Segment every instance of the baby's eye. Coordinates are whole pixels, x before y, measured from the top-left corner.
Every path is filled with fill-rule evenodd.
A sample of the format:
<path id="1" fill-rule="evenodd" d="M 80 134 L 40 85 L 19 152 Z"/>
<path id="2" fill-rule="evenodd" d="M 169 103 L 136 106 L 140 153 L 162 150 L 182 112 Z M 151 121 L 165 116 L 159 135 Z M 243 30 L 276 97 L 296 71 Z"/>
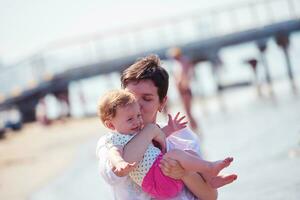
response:
<path id="1" fill-rule="evenodd" d="M 134 118 L 130 118 L 126 121 L 132 121 L 133 119 Z"/>

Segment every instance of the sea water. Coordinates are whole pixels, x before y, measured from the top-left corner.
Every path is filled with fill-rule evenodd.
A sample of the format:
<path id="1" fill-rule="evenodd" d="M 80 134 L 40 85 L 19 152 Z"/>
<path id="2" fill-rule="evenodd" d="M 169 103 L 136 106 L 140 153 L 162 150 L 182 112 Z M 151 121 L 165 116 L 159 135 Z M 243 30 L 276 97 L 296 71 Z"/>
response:
<path id="1" fill-rule="evenodd" d="M 120 76 L 119 72 L 109 73 L 85 79 L 71 83 L 69 87 L 70 91 L 71 114 L 75 117 L 82 117 L 88 115 L 95 115 L 97 111 L 97 103 L 99 98 L 108 90 L 113 89 L 120 88 Z M 265 82 L 265 72 L 263 67 L 259 60 L 260 56 L 259 51 L 254 42 L 249 42 L 221 49 L 220 56 L 223 62 L 223 65 L 221 69 L 221 82 L 228 84 L 244 81 L 253 81 L 254 77 L 253 71 L 249 65 L 244 62 L 248 59 L 254 58 L 258 59 L 258 74 L 260 82 Z M 200 62 L 195 67 L 195 76 L 192 82 L 192 89 L 195 96 L 209 97 L 217 93 L 216 86 L 213 76 L 211 64 L 208 62 Z M 283 51 L 275 42 L 274 38 L 270 38 L 267 43 L 266 58 L 269 68 L 271 77 L 274 81 L 282 79 L 288 79 L 287 66 Z M 300 61 L 299 57 L 300 53 L 300 34 L 297 32 L 291 35 L 289 49 L 292 68 L 295 75 L 300 74 Z M 170 103 L 174 103 L 178 98 L 178 93 L 174 84 L 172 69 L 174 63 L 169 60 L 162 60 L 162 64 L 170 74 L 170 85 L 168 95 Z"/>

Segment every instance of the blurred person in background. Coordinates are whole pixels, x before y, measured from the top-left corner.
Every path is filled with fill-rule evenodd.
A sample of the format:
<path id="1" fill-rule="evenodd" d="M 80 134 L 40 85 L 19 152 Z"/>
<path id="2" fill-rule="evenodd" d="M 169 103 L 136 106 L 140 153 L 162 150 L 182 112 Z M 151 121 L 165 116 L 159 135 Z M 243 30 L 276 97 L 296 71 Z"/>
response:
<path id="1" fill-rule="evenodd" d="M 36 106 L 35 111 L 35 116 L 37 121 L 43 125 L 50 125 L 51 123 L 51 121 L 48 116 L 48 108 L 46 102 L 45 97 L 41 97 L 43 98 L 40 98 Z"/>
<path id="2" fill-rule="evenodd" d="M 183 55 L 181 49 L 176 47 L 169 49 L 167 53 L 175 62 L 174 76 L 176 85 L 180 96 L 184 106 L 185 111 L 189 121 L 189 123 L 193 131 L 200 132 L 198 124 L 192 114 L 191 108 L 192 106 L 192 98 L 191 81 L 194 75 L 194 64 L 187 57 Z"/>
<path id="3" fill-rule="evenodd" d="M 163 110 L 167 100 L 167 94 L 169 82 L 169 76 L 166 70 L 161 67 L 159 58 L 153 54 L 139 60 L 125 70 L 121 76 L 121 84 L 124 89 L 134 94 L 134 95 L 137 100 L 141 110 L 141 114 L 145 125 L 152 123 L 157 123 L 157 114 Z M 96 151 L 99 161 L 99 170 L 102 177 L 112 188 L 114 195 L 114 199 L 130 200 L 134 199 L 143 200 L 151 200 L 150 196 L 142 191 L 141 187 L 136 184 L 127 176 L 120 177 L 115 174 L 108 159 L 108 150 L 105 141 L 105 136 L 102 136 L 98 142 Z M 175 179 L 179 179 L 184 176 L 188 176 L 191 183 L 195 181 L 199 182 L 198 190 L 202 191 L 201 196 L 201 200 L 212 200 L 217 199 L 217 190 L 213 188 L 205 182 L 201 175 L 193 172 L 186 172 L 177 161 L 166 158 L 161 160 L 160 165 L 162 172 L 167 176 L 169 176 Z M 166 150 L 177 149 L 196 152 L 200 156 L 200 144 L 196 135 L 189 128 L 185 128 L 178 131 L 166 138 Z M 193 200 L 197 198 L 185 187 L 176 197 L 170 199 L 173 200 Z"/>

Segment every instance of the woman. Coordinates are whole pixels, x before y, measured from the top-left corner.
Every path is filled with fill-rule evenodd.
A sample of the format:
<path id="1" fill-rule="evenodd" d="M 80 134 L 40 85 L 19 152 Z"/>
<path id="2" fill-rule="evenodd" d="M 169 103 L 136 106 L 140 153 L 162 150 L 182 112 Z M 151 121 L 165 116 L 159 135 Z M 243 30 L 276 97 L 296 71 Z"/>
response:
<path id="1" fill-rule="evenodd" d="M 192 129 L 195 131 L 199 128 L 197 123 L 195 119 L 192 114 L 192 98 L 193 98 L 190 84 L 191 80 L 195 73 L 194 70 L 194 64 L 186 57 L 182 55 L 181 49 L 177 48 L 173 48 L 169 50 L 169 55 L 174 59 L 176 64 L 175 66 L 174 75 L 175 81 L 178 91 L 183 103 L 185 111 Z"/>
<path id="2" fill-rule="evenodd" d="M 125 70 L 122 74 L 121 79 L 122 87 L 134 94 L 137 99 L 140 106 L 144 123 L 156 123 L 157 113 L 162 111 L 167 101 L 168 81 L 169 76 L 165 69 L 160 66 L 160 62 L 158 56 L 151 55 L 138 61 Z M 126 200 L 131 200 L 135 199 L 142 200 L 147 200 L 152 198 L 144 193 L 139 186 L 134 183 L 127 177 L 119 177 L 118 174 L 114 174 L 112 168 L 109 164 L 107 157 L 107 151 L 103 137 L 98 140 L 97 153 L 99 160 L 100 172 L 105 181 L 112 186 L 115 199 Z M 164 174 L 174 178 L 185 178 L 191 182 L 196 179 L 201 179 L 203 184 L 197 186 L 197 187 L 203 189 L 202 200 L 211 200 L 217 198 L 217 191 L 206 184 L 200 175 L 193 173 L 186 173 L 177 162 L 173 160 L 162 160 L 161 164 L 161 168 Z M 197 138 L 194 133 L 187 129 L 182 129 L 167 138 L 167 149 L 175 149 L 190 150 L 196 152 L 200 152 L 200 147 Z M 172 200 L 191 200 L 196 199 L 186 188 L 176 197 Z"/>

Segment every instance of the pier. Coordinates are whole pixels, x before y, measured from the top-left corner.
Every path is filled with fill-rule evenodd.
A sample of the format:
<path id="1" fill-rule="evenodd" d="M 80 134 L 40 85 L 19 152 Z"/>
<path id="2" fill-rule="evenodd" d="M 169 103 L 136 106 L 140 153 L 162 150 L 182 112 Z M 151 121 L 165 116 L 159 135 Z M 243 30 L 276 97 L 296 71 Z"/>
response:
<path id="1" fill-rule="evenodd" d="M 221 8 L 217 8 L 204 12 L 194 11 L 181 16 L 176 16 L 164 19 L 113 30 L 107 32 L 53 42 L 38 51 L 33 55 L 13 65 L 2 70 L 0 77 L 1 82 L 0 91 L 0 109 L 5 109 L 12 106 L 17 106 L 22 113 L 24 121 L 30 121 L 35 120 L 34 110 L 39 99 L 50 93 L 57 97 L 62 96 L 68 97 L 68 89 L 71 82 L 98 75 L 122 70 L 134 62 L 137 58 L 152 53 L 158 54 L 163 59 L 168 59 L 166 52 L 170 47 L 180 47 L 195 63 L 205 61 L 211 62 L 213 67 L 217 69 L 220 62 L 219 51 L 224 48 L 244 43 L 254 42 L 261 53 L 261 57 L 255 59 L 263 63 L 266 73 L 266 80 L 269 85 L 273 83 L 268 71 L 269 66 L 263 55 L 268 51 L 267 40 L 274 40 L 281 49 L 286 60 L 286 72 L 293 90 L 296 94 L 297 88 L 294 80 L 293 65 L 290 61 L 289 54 L 290 36 L 300 30 L 300 14 L 298 1 L 290 0 L 266 0 L 261 2 L 245 3 Z M 280 5 L 282 15 L 275 16 L 272 7 Z M 227 85 L 222 85 L 217 78 L 216 83 L 220 91 L 226 89 Z"/>

